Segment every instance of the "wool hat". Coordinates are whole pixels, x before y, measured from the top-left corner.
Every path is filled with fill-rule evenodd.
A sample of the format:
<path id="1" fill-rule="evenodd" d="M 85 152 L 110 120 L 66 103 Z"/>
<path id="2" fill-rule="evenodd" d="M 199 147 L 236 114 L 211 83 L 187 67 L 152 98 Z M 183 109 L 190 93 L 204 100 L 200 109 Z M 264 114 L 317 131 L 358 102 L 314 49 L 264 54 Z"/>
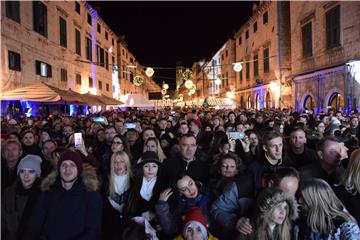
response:
<path id="1" fill-rule="evenodd" d="M 69 160 L 74 162 L 77 167 L 79 176 L 82 172 L 83 168 L 82 159 L 80 153 L 73 151 L 67 150 L 69 151 L 66 151 L 62 154 L 61 155 L 57 165 L 58 172 L 59 171 L 61 163 L 66 160 Z"/>
<path id="2" fill-rule="evenodd" d="M 201 233 L 207 237 L 208 228 L 208 224 L 204 216 L 199 207 L 191 207 L 193 208 L 189 208 L 186 212 L 184 223 L 183 233 L 185 237 L 186 230 L 191 224 L 195 224 L 195 225 L 200 227 L 201 231 Z"/>
<path id="3" fill-rule="evenodd" d="M 202 128 L 202 124 L 200 120 L 198 119 L 193 119 L 190 121 L 197 125 L 200 130 Z"/>
<path id="4" fill-rule="evenodd" d="M 142 156 L 141 159 L 141 161 L 137 164 L 142 165 L 143 165 L 147 163 L 151 162 L 158 163 L 156 164 L 161 165 L 161 163 L 158 156 L 155 152 L 151 151 L 145 151 Z"/>
<path id="5" fill-rule="evenodd" d="M 14 119 L 12 119 L 8 121 L 8 124 L 13 125 L 17 124 L 17 121 Z"/>
<path id="6" fill-rule="evenodd" d="M 41 167 L 40 167 L 42 160 L 40 156 L 36 155 L 29 154 L 27 155 L 21 159 L 17 167 L 17 174 L 19 175 L 20 170 L 23 169 L 31 169 L 35 171 L 37 176 L 40 177 L 41 173 Z"/>

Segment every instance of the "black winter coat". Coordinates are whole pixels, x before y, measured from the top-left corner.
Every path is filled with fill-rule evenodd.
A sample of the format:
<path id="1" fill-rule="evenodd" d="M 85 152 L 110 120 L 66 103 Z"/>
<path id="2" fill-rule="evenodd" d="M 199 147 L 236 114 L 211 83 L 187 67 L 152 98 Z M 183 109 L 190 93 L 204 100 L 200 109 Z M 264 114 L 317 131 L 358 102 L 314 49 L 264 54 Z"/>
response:
<path id="1" fill-rule="evenodd" d="M 56 171 L 50 174 L 42 183 L 41 187 L 42 191 L 35 205 L 30 218 L 28 226 L 26 227 L 23 239 L 27 239 L 39 240 L 41 235 L 45 235 L 47 240 L 91 240 L 100 239 L 101 232 L 102 206 L 101 195 L 97 192 L 98 188 L 98 181 L 94 168 L 87 164 L 84 164 L 84 169 L 81 177 L 74 184 L 71 189 L 67 191 L 62 187 L 60 179 Z"/>

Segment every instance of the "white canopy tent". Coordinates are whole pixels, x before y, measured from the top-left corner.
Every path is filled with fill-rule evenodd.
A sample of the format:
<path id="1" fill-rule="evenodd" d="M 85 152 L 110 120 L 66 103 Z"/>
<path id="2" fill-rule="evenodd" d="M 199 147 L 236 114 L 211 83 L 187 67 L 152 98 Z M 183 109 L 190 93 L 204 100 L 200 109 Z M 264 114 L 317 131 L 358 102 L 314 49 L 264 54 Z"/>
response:
<path id="1" fill-rule="evenodd" d="M 45 83 L 36 83 L 38 84 L 31 85 L 13 90 L 1 92 L 0 96 L 0 100 L 22 100 L 38 102 L 60 103 L 65 101 L 71 103 L 86 103 L 81 98 L 81 94 L 68 90 L 62 90 L 58 88 L 52 86 Z"/>
<path id="2" fill-rule="evenodd" d="M 120 98 L 120 101 L 124 102 L 126 104 L 124 104 L 119 107 L 129 107 L 146 108 L 153 108 L 155 107 L 155 103 L 151 101 L 146 99 L 143 95 L 139 94 L 127 94 Z"/>

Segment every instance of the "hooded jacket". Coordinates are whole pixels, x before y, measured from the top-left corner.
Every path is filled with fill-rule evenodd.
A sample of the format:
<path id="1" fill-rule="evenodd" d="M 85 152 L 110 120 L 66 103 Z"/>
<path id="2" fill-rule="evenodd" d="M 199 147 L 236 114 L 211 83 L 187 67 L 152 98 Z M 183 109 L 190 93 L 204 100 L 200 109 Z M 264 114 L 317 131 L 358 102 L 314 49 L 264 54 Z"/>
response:
<path id="1" fill-rule="evenodd" d="M 27 227 L 26 227 L 23 239 L 31 239 L 38 240 L 43 234 L 49 240 L 68 240 L 72 239 L 80 240 L 82 239 L 87 240 L 100 239 L 101 229 L 102 202 L 100 194 L 98 192 L 98 180 L 96 174 L 95 169 L 88 164 L 84 164 L 81 176 L 74 183 L 71 189 L 66 190 L 62 187 L 60 178 L 57 171 L 52 172 L 43 181 L 41 185 L 42 192 L 39 197 L 38 201 L 36 202 Z"/>
<path id="2" fill-rule="evenodd" d="M 274 188 L 267 188 L 262 191 L 257 198 L 254 217 L 252 220 L 253 229 L 256 229 L 252 234 L 244 236 L 245 235 L 241 235 L 241 240 L 246 239 L 256 239 L 256 231 L 262 223 L 270 221 L 267 219 L 270 219 L 274 209 L 282 202 L 286 202 L 288 209 L 285 221 L 288 219 L 290 223 L 294 223 L 294 222 L 298 217 L 298 205 L 294 197 L 278 189 Z M 291 239 L 297 239 L 298 231 L 297 226 L 289 229 L 290 231 Z"/>

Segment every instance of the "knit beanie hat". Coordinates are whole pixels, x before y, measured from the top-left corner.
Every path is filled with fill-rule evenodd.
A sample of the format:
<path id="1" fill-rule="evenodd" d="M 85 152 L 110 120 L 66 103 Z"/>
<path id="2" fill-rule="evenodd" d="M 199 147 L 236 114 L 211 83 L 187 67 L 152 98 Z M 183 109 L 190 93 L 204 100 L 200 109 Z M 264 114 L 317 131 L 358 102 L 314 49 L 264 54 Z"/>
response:
<path id="1" fill-rule="evenodd" d="M 185 236 L 187 231 L 186 231 L 188 227 L 194 226 L 200 227 L 202 235 L 203 235 L 206 240 L 208 236 L 208 224 L 206 220 L 199 207 L 191 207 L 193 208 L 189 208 L 186 213 L 184 222 L 183 235 Z"/>
<path id="2" fill-rule="evenodd" d="M 19 175 L 20 170 L 23 169 L 31 169 L 35 171 L 38 178 L 41 174 L 41 167 L 40 167 L 42 160 L 40 156 L 36 155 L 29 154 L 20 160 L 20 161 L 17 168 L 17 174 Z"/>
<path id="3" fill-rule="evenodd" d="M 202 124 L 200 120 L 201 119 L 193 119 L 190 121 L 197 125 L 200 130 L 202 128 Z"/>
<path id="4" fill-rule="evenodd" d="M 74 162 L 77 167 L 79 176 L 82 172 L 83 168 L 82 161 L 80 153 L 73 151 L 68 150 L 62 154 L 61 155 L 57 165 L 58 172 L 59 171 L 61 163 L 66 160 L 69 160 Z"/>

